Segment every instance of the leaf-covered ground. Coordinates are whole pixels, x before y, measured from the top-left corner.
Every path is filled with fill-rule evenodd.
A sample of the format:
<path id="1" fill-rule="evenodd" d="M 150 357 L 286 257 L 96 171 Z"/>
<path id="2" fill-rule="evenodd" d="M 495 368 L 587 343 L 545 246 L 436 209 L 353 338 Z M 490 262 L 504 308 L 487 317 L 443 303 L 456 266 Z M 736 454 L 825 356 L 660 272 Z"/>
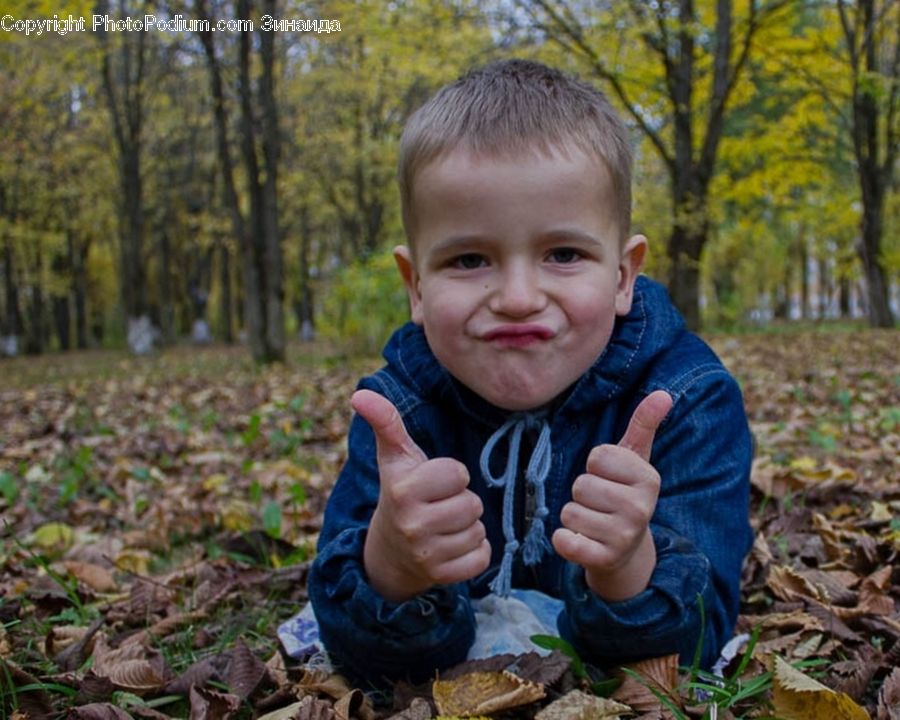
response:
<path id="1" fill-rule="evenodd" d="M 473 714 L 552 718 L 677 717 L 900 718 L 900 431 L 900 332 L 811 332 L 715 337 L 710 340 L 741 383 L 757 445 L 753 476 L 755 547 L 746 565 L 739 631 L 749 636 L 719 682 L 681 671 L 675 658 L 661 658 L 617 674 L 624 679 L 604 711 L 588 693 L 600 675 L 557 650 L 549 657 L 500 658 L 448 673 L 435 686 L 397 688 L 393 706 L 375 706 L 359 692 L 281 655 L 274 629 L 305 602 L 305 579 L 327 494 L 343 459 L 349 395 L 359 375 L 377 366 L 377 360 L 350 361 L 318 348 L 299 350 L 289 366 L 258 370 L 249 365 L 244 348 L 178 348 L 149 359 L 94 352 L 0 361 L 0 718 L 81 718 L 338 718 L 388 716 L 402 710 L 407 718 Z"/>

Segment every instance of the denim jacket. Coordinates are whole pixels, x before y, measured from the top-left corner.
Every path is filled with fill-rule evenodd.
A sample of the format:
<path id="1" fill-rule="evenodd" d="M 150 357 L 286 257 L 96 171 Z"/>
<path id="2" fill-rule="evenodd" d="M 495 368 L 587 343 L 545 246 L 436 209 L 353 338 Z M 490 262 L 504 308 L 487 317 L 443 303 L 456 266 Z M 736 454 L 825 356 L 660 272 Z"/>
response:
<path id="1" fill-rule="evenodd" d="M 553 464 L 546 480 L 547 538 L 560 526 L 560 510 L 571 498 L 572 483 L 585 470 L 588 453 L 598 444 L 619 442 L 638 403 L 655 389 L 667 390 L 675 402 L 656 434 L 650 461 L 661 475 L 661 489 L 650 527 L 658 559 L 648 588 L 628 600 L 607 603 L 587 589 L 583 570 L 551 551 L 532 567 L 515 558 L 512 586 L 536 589 L 564 601 L 557 628 L 584 659 L 600 666 L 679 652 L 683 663 L 690 663 L 700 642 L 702 664 L 709 667 L 732 632 L 738 609 L 742 560 L 753 542 L 748 517 L 751 440 L 739 387 L 709 347 L 687 330 L 663 288 L 643 276 L 637 280 L 631 312 L 617 320 L 610 342 L 591 368 L 553 404 L 549 418 Z M 435 587 L 402 603 L 387 602 L 370 587 L 363 565 L 363 549 L 368 524 L 378 500 L 379 480 L 373 431 L 361 417 L 353 417 L 349 433 L 348 457 L 329 499 L 308 586 L 324 646 L 346 675 L 375 687 L 400 678 L 418 682 L 465 659 L 476 629 L 470 600 L 488 594 L 488 583 L 497 573 L 504 547 L 501 519 L 502 490 L 487 486 L 479 469 L 479 456 L 487 440 L 508 416 L 455 381 L 433 356 L 421 328 L 410 323 L 397 330 L 385 348 L 386 366 L 358 384 L 387 396 L 398 408 L 410 436 L 429 457 L 454 457 L 469 467 L 470 487 L 484 502 L 483 522 L 492 548 L 491 567 L 482 575 L 464 583 Z M 516 503 L 517 523 L 521 529 L 528 504 L 521 492 Z"/>

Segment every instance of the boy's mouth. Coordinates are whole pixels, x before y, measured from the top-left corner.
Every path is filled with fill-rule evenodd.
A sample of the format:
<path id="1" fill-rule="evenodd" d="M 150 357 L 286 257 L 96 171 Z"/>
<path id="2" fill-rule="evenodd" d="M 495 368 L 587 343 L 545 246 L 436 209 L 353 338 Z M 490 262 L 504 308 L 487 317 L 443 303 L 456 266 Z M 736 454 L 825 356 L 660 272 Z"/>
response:
<path id="1" fill-rule="evenodd" d="M 507 324 L 495 328 L 484 334 L 483 339 L 503 347 L 511 347 L 515 348 L 526 347 L 532 344 L 550 339 L 555 335 L 549 328 L 536 324 Z"/>

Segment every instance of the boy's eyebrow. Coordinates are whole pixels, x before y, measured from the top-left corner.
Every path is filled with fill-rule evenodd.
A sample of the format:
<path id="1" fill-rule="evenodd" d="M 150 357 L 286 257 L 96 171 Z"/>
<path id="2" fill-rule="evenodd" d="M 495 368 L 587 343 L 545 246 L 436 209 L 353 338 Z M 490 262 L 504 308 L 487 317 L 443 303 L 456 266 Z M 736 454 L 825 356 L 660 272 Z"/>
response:
<path id="1" fill-rule="evenodd" d="M 474 233 L 451 236 L 440 240 L 431 247 L 431 255 L 441 255 L 454 252 L 469 245 L 495 241 L 493 237 Z M 584 231 L 568 228 L 561 228 L 548 231 L 542 234 L 541 239 L 554 242 L 566 242 L 578 244 L 603 245 L 601 238 Z"/>
<path id="2" fill-rule="evenodd" d="M 602 240 L 598 237 L 592 234 L 575 229 L 558 229 L 545 233 L 546 238 L 556 241 L 564 241 L 591 244 L 602 245 Z"/>

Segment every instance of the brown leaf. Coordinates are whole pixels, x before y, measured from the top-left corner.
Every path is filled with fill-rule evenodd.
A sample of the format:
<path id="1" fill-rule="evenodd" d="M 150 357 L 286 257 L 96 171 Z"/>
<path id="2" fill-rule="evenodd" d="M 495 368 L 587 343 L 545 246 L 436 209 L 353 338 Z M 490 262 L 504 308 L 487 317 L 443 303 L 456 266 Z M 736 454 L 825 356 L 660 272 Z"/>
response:
<path id="1" fill-rule="evenodd" d="M 499 672 L 482 672 L 470 673 L 449 681 L 435 680 L 432 686 L 432 691 L 435 703 L 441 715 L 454 716 L 471 716 L 488 715 L 535 702 L 546 695 L 542 686 L 522 679 L 506 670 Z"/>
<path id="2" fill-rule="evenodd" d="M 207 656 L 188 667 L 181 675 L 174 679 L 166 686 L 165 691 L 169 693 L 187 695 L 193 685 L 200 687 L 204 686 L 210 679 L 216 678 L 220 679 L 219 668 L 225 666 L 226 660 L 222 655 L 213 657 Z"/>
<path id="3" fill-rule="evenodd" d="M 433 716 L 432 708 L 430 702 L 423 698 L 414 698 L 406 709 L 389 717 L 387 720 L 430 720 Z"/>
<path id="4" fill-rule="evenodd" d="M 767 583 L 775 596 L 783 600 L 788 601 L 811 599 L 827 602 L 827 598 L 822 591 L 800 573 L 792 568 L 784 566 L 777 565 L 771 567 Z"/>
<path id="5" fill-rule="evenodd" d="M 39 689 L 25 693 L 19 693 L 17 697 L 18 711 L 29 720 L 49 720 L 55 716 L 53 705 L 49 694 L 43 689 L 43 685 L 34 676 L 10 663 L 4 663 L 0 677 L 8 678 L 14 688 L 22 687 L 27 685 L 34 686 Z"/>
<path id="6" fill-rule="evenodd" d="M 105 635 L 99 634 L 95 645 L 93 670 L 97 675 L 109 678 L 118 688 L 139 694 L 161 689 L 166 685 L 168 672 L 161 654 L 157 650 L 133 643 L 114 649 L 108 647 Z"/>
<path id="7" fill-rule="evenodd" d="M 360 689 L 354 689 L 338 699 L 334 706 L 334 713 L 338 720 L 349 720 L 353 717 L 358 717 L 362 720 L 374 720 L 375 713 L 370 700 Z"/>
<path id="8" fill-rule="evenodd" d="M 74 642 L 65 646 L 54 654 L 49 647 L 46 654 L 51 656 L 58 667 L 64 671 L 72 671 L 80 667 L 92 652 L 94 636 L 104 622 L 104 618 L 96 618 L 88 628 L 79 628 L 80 632 L 76 634 L 77 638 Z M 53 649 L 57 649 L 54 644 Z"/>
<path id="9" fill-rule="evenodd" d="M 96 675 L 93 670 L 89 670 L 84 676 L 78 689 L 78 693 L 75 699 L 75 704 L 85 705 L 85 704 L 106 702 L 112 697 L 115 687 L 109 678 Z"/>
<path id="10" fill-rule="evenodd" d="M 876 720 L 900 720 L 900 668 L 895 668 L 885 679 L 879 692 L 877 710 Z"/>
<path id="11" fill-rule="evenodd" d="M 623 672 L 619 675 L 624 682 L 612 693 L 612 698 L 626 704 L 639 711 L 656 711 L 662 709 L 662 705 L 652 690 L 662 693 L 674 699 L 674 690 L 677 683 L 678 654 L 641 661 L 626 667 L 638 675 L 639 679 Z"/>
<path id="12" fill-rule="evenodd" d="M 132 716 L 128 713 L 120 708 L 110 703 L 94 703 L 90 704 L 71 708 L 67 714 L 67 718 L 71 720 L 133 720 Z"/>
<path id="13" fill-rule="evenodd" d="M 894 600 L 889 594 L 891 588 L 892 566 L 885 565 L 864 579 L 860 589 L 858 606 L 861 611 L 872 614 L 891 616 L 894 612 Z"/>
<path id="14" fill-rule="evenodd" d="M 341 675 L 307 667 L 304 670 L 298 683 L 298 688 L 301 692 L 314 695 L 319 694 L 324 694 L 334 699 L 342 697 L 352 690 L 346 679 Z"/>
<path id="15" fill-rule="evenodd" d="M 234 694 L 218 692 L 207 688 L 200 688 L 192 685 L 189 692 L 190 704 L 190 720 L 228 720 L 239 708 L 242 700 Z"/>
<path id="16" fill-rule="evenodd" d="M 549 655 L 543 656 L 535 652 L 531 652 L 518 656 L 516 660 L 505 668 L 519 677 L 547 687 L 553 685 L 559 681 L 571 665 L 571 659 L 559 650 L 553 650 Z"/>
<path id="17" fill-rule="evenodd" d="M 539 711 L 535 716 L 535 720 L 618 720 L 622 714 L 632 715 L 632 709 L 628 706 L 607 698 L 601 698 L 576 689 L 571 691 Z"/>
<path id="18" fill-rule="evenodd" d="M 250 696 L 255 690 L 266 673 L 266 665 L 252 653 L 241 637 L 239 638 L 231 652 L 231 658 L 226 675 L 225 682 L 229 687 L 239 698 L 244 699 Z"/>
<path id="19" fill-rule="evenodd" d="M 63 562 L 67 571 L 80 582 L 82 582 L 93 590 L 100 593 L 112 593 L 118 591 L 118 586 L 111 571 L 105 567 L 92 563 L 73 560 L 68 560 Z"/>
<path id="20" fill-rule="evenodd" d="M 318 699 L 310 695 L 297 702 L 258 717 L 257 720 L 334 720 L 335 714 L 331 704 L 326 701 Z"/>

